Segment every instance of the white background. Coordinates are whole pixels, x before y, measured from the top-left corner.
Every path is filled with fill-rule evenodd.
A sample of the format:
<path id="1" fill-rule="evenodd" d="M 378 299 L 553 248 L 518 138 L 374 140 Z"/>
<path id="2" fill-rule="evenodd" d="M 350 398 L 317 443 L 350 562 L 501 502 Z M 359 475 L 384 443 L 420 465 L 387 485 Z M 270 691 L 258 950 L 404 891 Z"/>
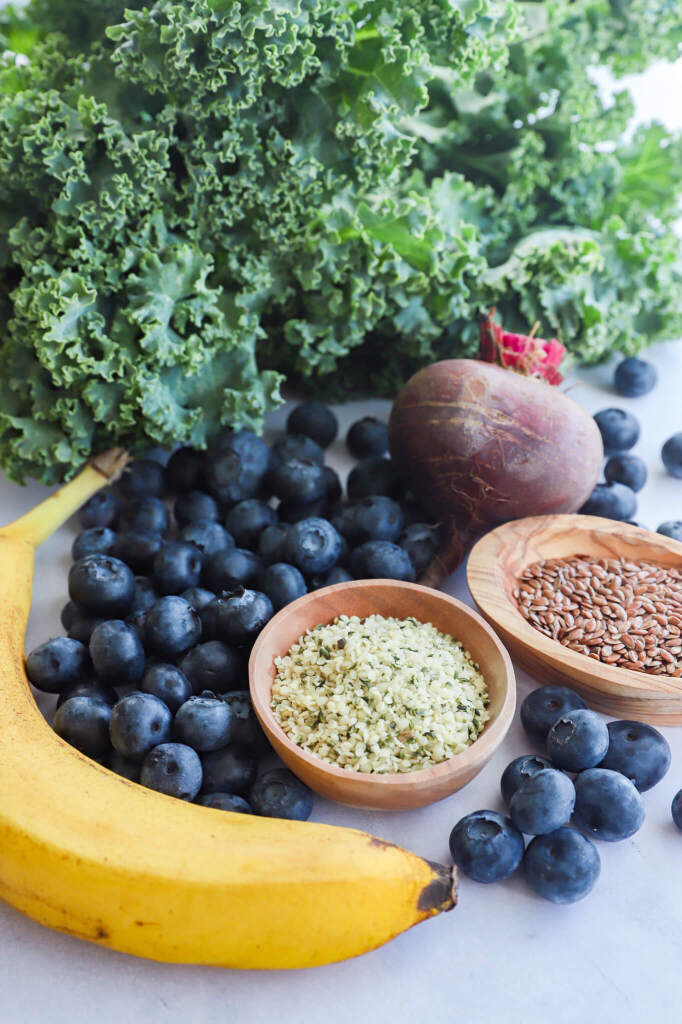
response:
<path id="1" fill-rule="evenodd" d="M 157 964 L 128 957 L 46 930 L 0 903 L 0 1020 L 5 1024 L 61 1024 L 143 1022 L 259 1024 L 273 1020 L 286 1024 L 323 1021 L 329 1024 L 465 1020 L 471 1024 L 563 1024 L 652 1020 L 659 1024 L 678 1022 L 682 1015 L 682 835 L 672 825 L 669 809 L 672 796 L 682 785 L 682 729 L 664 729 L 674 751 L 671 771 L 658 787 L 645 795 L 647 817 L 640 834 L 620 844 L 601 844 L 602 876 L 588 899 L 570 907 L 557 907 L 533 895 L 518 876 L 501 885 L 483 886 L 462 878 L 457 909 L 423 924 L 376 951 L 352 961 L 304 971 L 259 973 Z M 647 398 L 624 400 L 611 389 L 613 363 L 572 375 L 584 383 L 570 394 L 592 412 L 615 403 L 632 410 L 642 423 L 642 437 L 635 451 L 647 461 L 650 476 L 636 518 L 653 529 L 664 519 L 682 519 L 682 483 L 665 475 L 659 461 L 660 444 L 672 433 L 682 430 L 682 345 L 669 343 L 649 350 L 662 376 L 658 389 Z M 480 806 L 503 810 L 498 788 L 501 771 L 511 759 L 531 749 L 516 720 L 503 746 L 482 773 L 465 790 L 430 808 L 403 814 L 363 813 L 316 800 L 314 820 L 362 827 L 435 860 L 448 861 L 448 834 L 459 817 Z M 35 600 L 27 640 L 28 648 L 60 631 L 58 617 L 65 595 L 70 545 L 77 527 L 69 523 L 38 553 Z M 682 126 L 682 62 L 674 69 L 658 67 L 636 87 L 641 116 L 656 116 L 677 127 Z M 22 490 L 0 477 L 0 520 L 9 521 L 48 492 L 34 484 Z M 363 413 L 388 414 L 388 402 L 353 403 L 339 410 L 342 429 Z M 446 589 L 470 602 L 461 568 Z M 329 459 L 340 471 L 348 468 L 342 442 L 335 443 Z M 518 672 L 519 702 L 534 685 L 522 672 Z M 282 410 L 271 420 L 274 427 L 284 421 Z"/>

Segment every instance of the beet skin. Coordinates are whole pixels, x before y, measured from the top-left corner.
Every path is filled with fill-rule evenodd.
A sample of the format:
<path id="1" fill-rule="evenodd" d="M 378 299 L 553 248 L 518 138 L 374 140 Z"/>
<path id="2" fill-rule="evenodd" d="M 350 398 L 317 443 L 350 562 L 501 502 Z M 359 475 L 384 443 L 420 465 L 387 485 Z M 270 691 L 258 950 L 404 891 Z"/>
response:
<path id="1" fill-rule="evenodd" d="M 506 521 L 525 516 L 573 512 L 582 506 L 597 481 L 603 458 L 602 440 L 593 418 L 573 400 L 546 383 L 491 364 L 475 360 L 457 359 L 435 363 L 414 375 L 403 388 L 393 406 L 389 424 L 389 445 L 392 458 L 406 485 L 437 519 L 451 523 L 453 539 L 448 546 L 451 554 L 441 553 L 441 580 L 462 556 L 464 534 L 470 535 Z M 434 574 L 427 571 L 427 582 L 436 585 Z"/>

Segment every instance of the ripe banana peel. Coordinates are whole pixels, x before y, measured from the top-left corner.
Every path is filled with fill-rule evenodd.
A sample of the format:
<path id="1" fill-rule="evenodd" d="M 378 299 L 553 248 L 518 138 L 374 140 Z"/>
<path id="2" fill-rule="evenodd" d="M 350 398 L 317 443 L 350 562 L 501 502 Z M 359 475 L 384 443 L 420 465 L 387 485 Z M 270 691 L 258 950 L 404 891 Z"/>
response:
<path id="1" fill-rule="evenodd" d="M 64 742 L 48 725 L 35 705 L 24 669 L 24 633 L 31 602 L 34 549 L 125 464 L 125 454 L 117 449 L 93 461 L 80 475 L 24 517 L 0 532 L 0 898 L 40 923 L 111 948 L 155 960 L 249 968 L 290 968 L 326 964 L 368 951 L 415 924 L 455 905 L 454 869 L 431 863 L 394 845 L 352 829 L 235 814 L 194 805 L 153 792 L 112 773 Z"/>

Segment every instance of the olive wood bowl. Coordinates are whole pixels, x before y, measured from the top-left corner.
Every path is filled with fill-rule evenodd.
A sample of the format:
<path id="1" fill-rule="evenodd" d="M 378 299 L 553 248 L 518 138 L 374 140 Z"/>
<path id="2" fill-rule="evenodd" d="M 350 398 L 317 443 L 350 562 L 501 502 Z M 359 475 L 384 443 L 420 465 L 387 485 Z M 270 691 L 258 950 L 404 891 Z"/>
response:
<path id="1" fill-rule="evenodd" d="M 515 707 L 515 678 L 509 655 L 495 633 L 475 611 L 445 594 L 415 584 L 391 580 L 374 579 L 343 583 L 323 588 L 302 597 L 283 608 L 261 632 L 251 653 L 249 664 L 250 691 L 256 714 L 273 747 L 290 769 L 313 790 L 328 799 L 360 808 L 376 810 L 402 810 L 416 808 L 444 798 L 462 787 L 479 772 L 501 743 L 511 723 Z M 319 624 L 328 624 L 341 614 L 364 616 L 377 614 L 428 622 L 459 640 L 477 663 L 487 683 L 490 719 L 477 739 L 463 752 L 440 764 L 406 773 L 363 773 L 337 767 L 305 751 L 291 741 L 276 720 L 270 707 L 272 686 L 275 674 L 274 658 L 285 654 L 305 631 Z"/>
<path id="2" fill-rule="evenodd" d="M 682 724 L 682 679 L 630 670 L 606 664 L 571 650 L 532 627 L 521 614 L 512 595 L 519 574 L 529 565 L 544 558 L 564 557 L 581 554 L 609 558 L 624 556 L 634 561 L 647 560 L 668 567 L 682 567 L 682 544 L 656 533 L 620 522 L 585 515 L 546 515 L 515 520 L 494 529 L 477 542 L 470 553 L 467 570 L 468 585 L 478 608 L 499 633 L 517 663 L 526 670 L 541 684 L 565 684 L 580 692 L 592 708 L 623 719 L 632 719 L 666 725 Z"/>

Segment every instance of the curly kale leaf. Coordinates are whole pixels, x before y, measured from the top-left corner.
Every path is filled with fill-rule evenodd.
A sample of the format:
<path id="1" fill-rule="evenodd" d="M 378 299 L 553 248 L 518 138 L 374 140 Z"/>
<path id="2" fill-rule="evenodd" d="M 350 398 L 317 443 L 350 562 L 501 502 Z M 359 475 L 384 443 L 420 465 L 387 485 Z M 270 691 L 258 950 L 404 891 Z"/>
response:
<path id="1" fill-rule="evenodd" d="M 437 63 L 451 62 L 455 81 L 462 85 L 487 58 L 498 61 L 503 48 L 498 26 L 508 0 L 430 0 L 411 7 L 389 0 L 246 0 L 241 5 L 223 0 L 159 1 L 149 6 L 77 0 L 35 0 L 31 10 L 45 42 L 33 49 L 30 64 L 10 67 L 0 77 L 0 366 L 0 460 L 15 479 L 30 473 L 52 481 L 70 473 L 91 450 L 115 440 L 134 449 L 179 440 L 202 446 L 225 423 L 256 425 L 277 397 L 278 369 L 324 377 L 374 330 L 426 359 L 449 307 L 466 307 L 455 282 L 464 281 L 475 246 L 466 227 L 445 238 L 425 192 L 405 194 L 402 185 L 415 153 L 415 137 L 401 125 L 427 105 L 429 80 Z"/>
<path id="2" fill-rule="evenodd" d="M 471 88 L 460 90 L 442 74 L 431 84 L 429 108 L 410 124 L 420 141 L 419 164 L 438 195 L 443 175 L 461 174 L 476 189 L 478 208 L 463 215 L 478 225 L 482 256 L 487 264 L 473 293 L 482 307 L 497 306 L 503 319 L 520 330 L 539 320 L 545 333 L 555 333 L 581 360 L 595 361 L 618 349 L 631 354 L 657 338 L 675 336 L 681 332 L 682 264 L 674 223 L 680 211 L 679 170 L 682 142 L 655 124 L 641 128 L 631 141 L 621 141 L 633 108 L 628 93 L 621 91 L 607 108 L 590 76 L 590 64 L 602 59 L 623 69 L 626 49 L 649 56 L 660 40 L 660 54 L 670 54 L 669 39 L 682 40 L 682 17 L 677 6 L 660 0 L 656 3 L 620 5 L 581 0 L 551 0 L 547 3 L 522 3 L 522 36 L 510 46 L 508 64 L 503 75 L 480 72 Z M 656 33 L 637 46 L 635 41 L 647 25 L 653 7 L 671 32 L 666 42 Z M 628 28 L 627 43 L 618 35 L 625 23 Z"/>
<path id="3" fill-rule="evenodd" d="M 537 319 L 582 359 L 596 360 L 618 348 L 631 353 L 655 338 L 679 333 L 682 286 L 679 245 L 671 226 L 678 213 L 680 142 L 655 124 L 621 142 L 633 106 L 624 90 L 607 109 L 590 77 L 590 65 L 602 62 L 620 73 L 676 53 L 682 39 L 682 17 L 672 0 L 427 0 L 411 5 L 393 0 L 158 0 L 150 4 L 112 0 L 36 0 L 0 22 L 8 53 L 0 65 L 0 462 L 16 480 L 30 473 L 50 482 L 70 475 L 89 452 L 115 440 L 139 451 L 151 442 L 206 444 L 223 423 L 256 425 L 278 398 L 279 375 L 331 397 L 358 391 L 392 394 L 413 370 L 435 358 L 475 352 L 478 315 L 494 304 L 510 327 L 525 328 Z"/>

